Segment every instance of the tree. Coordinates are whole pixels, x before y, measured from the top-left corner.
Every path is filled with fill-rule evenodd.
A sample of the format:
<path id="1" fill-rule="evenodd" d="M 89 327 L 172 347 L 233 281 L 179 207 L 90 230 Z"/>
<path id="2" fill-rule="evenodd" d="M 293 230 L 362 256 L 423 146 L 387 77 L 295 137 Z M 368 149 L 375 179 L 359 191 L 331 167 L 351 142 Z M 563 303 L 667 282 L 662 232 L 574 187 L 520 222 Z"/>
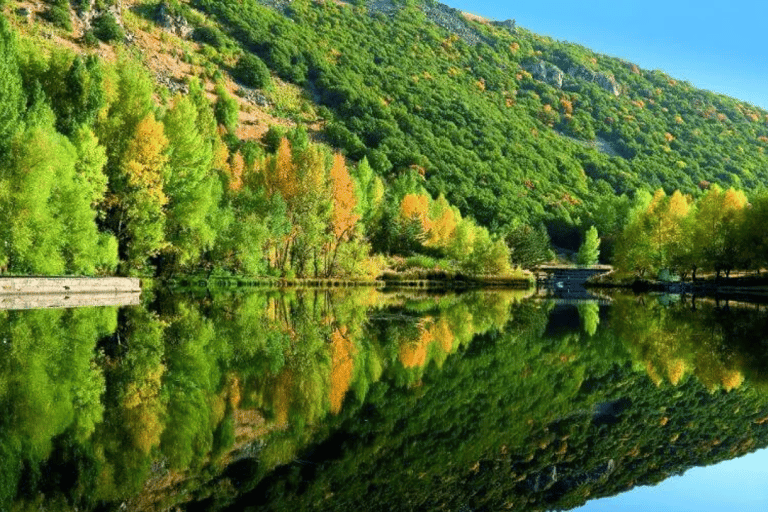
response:
<path id="1" fill-rule="evenodd" d="M 510 249 L 511 261 L 514 265 L 530 268 L 539 264 L 545 261 L 551 257 L 550 240 L 548 234 L 543 226 L 532 226 L 528 224 L 520 224 L 507 231 L 505 238 L 506 243 Z"/>
<path id="2" fill-rule="evenodd" d="M 219 200 L 221 196 L 221 186 L 219 181 L 211 172 L 213 153 L 212 141 L 205 137 L 199 126 L 197 109 L 189 97 L 177 96 L 171 109 L 163 120 L 168 143 L 166 154 L 168 158 L 168 166 L 164 178 L 163 188 L 168 200 L 166 211 L 166 238 L 171 245 L 166 252 L 174 261 L 164 262 L 172 267 L 188 265 L 199 262 L 202 253 L 212 247 L 216 234 L 215 224 Z"/>
<path id="3" fill-rule="evenodd" d="M 154 115 L 150 114 L 139 122 L 123 156 L 122 173 L 126 179 L 125 188 L 115 192 L 114 201 L 118 211 L 118 223 L 115 227 L 122 255 L 128 268 L 141 270 L 145 267 L 147 259 L 157 254 L 165 246 L 165 215 L 163 208 L 168 202 L 163 186 L 168 158 L 165 153 L 168 141 L 164 134 L 163 124 L 155 120 Z"/>
<path id="4" fill-rule="evenodd" d="M 239 106 L 237 102 L 227 91 L 222 84 L 217 84 L 215 90 L 217 98 L 214 109 L 216 119 L 220 125 L 224 126 L 229 134 L 234 134 L 238 123 L 239 110 Z"/>
<path id="5" fill-rule="evenodd" d="M 269 70 L 264 62 L 258 57 L 249 53 L 244 53 L 238 61 L 234 70 L 236 78 L 242 83 L 247 86 L 262 89 L 268 88 L 271 79 Z"/>
<path id="6" fill-rule="evenodd" d="M 330 172 L 330 182 L 333 205 L 331 224 L 334 240 L 331 260 L 326 269 L 327 275 L 332 275 L 335 269 L 339 248 L 342 243 L 352 237 L 359 218 L 357 211 L 357 202 L 355 194 L 355 185 L 347 169 L 344 157 L 337 152 L 333 158 L 333 162 Z"/>
<path id="7" fill-rule="evenodd" d="M 600 241 L 598 235 L 597 229 L 593 226 L 587 230 L 584 240 L 577 254 L 577 262 L 581 265 L 594 265 L 598 262 Z"/>
<path id="8" fill-rule="evenodd" d="M 736 266 L 738 229 L 747 203 L 747 199 L 743 192 L 732 189 L 725 191 L 715 184 L 708 191 L 697 203 L 696 219 L 693 231 L 693 251 L 698 257 L 701 267 L 715 270 L 718 277 L 723 269 L 727 273 Z"/>

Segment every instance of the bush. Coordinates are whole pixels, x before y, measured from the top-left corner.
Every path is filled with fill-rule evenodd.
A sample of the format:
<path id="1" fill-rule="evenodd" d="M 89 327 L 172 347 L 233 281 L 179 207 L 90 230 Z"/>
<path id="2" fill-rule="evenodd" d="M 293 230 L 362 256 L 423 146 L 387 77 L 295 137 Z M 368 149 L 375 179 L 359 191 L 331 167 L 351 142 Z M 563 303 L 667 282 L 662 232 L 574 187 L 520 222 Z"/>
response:
<path id="1" fill-rule="evenodd" d="M 98 44 L 98 39 L 95 35 L 91 29 L 84 34 L 83 39 L 83 43 L 88 47 L 96 47 Z"/>
<path id="2" fill-rule="evenodd" d="M 219 49 L 226 45 L 226 41 L 225 36 L 216 28 L 204 26 L 195 29 L 191 37 L 197 42 L 207 44 L 217 49 Z"/>
<path id="3" fill-rule="evenodd" d="M 216 87 L 217 100 L 214 106 L 214 114 L 219 124 L 224 126 L 229 133 L 234 133 L 237 127 L 239 111 L 239 106 L 236 100 L 230 96 L 224 87 L 220 83 Z"/>
<path id="4" fill-rule="evenodd" d="M 117 22 L 114 16 L 110 13 L 105 13 L 94 19 L 92 23 L 92 29 L 95 36 L 102 41 L 107 42 L 120 41 L 125 38 L 125 33 L 122 27 Z"/>
<path id="5" fill-rule="evenodd" d="M 264 62 L 258 57 L 254 55 L 246 53 L 240 58 L 235 67 L 234 72 L 235 78 L 240 81 L 243 85 L 256 88 L 263 89 L 267 88 L 270 84 L 271 78 L 269 70 Z"/>
<path id="6" fill-rule="evenodd" d="M 59 5 L 53 5 L 45 12 L 43 16 L 45 20 L 51 23 L 55 26 L 71 32 L 72 28 L 70 14 L 68 9 Z"/>

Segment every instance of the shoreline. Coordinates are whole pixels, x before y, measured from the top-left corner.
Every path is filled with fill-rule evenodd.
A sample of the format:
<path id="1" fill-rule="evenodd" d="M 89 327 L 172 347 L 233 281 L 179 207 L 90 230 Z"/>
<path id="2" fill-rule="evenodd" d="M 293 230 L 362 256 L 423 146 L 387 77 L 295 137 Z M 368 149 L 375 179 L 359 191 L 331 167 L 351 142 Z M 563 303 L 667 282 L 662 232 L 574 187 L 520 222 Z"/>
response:
<path id="1" fill-rule="evenodd" d="M 256 288 L 279 289 L 302 288 L 320 288 L 324 289 L 366 287 L 380 289 L 418 289 L 441 290 L 456 290 L 490 288 L 503 289 L 527 289 L 535 287 L 533 281 L 516 277 L 485 276 L 481 277 L 447 277 L 416 278 L 389 274 L 377 279 L 307 278 L 252 278 L 230 277 L 183 277 L 166 281 L 173 288 L 179 289 L 190 288 L 235 289 Z"/>

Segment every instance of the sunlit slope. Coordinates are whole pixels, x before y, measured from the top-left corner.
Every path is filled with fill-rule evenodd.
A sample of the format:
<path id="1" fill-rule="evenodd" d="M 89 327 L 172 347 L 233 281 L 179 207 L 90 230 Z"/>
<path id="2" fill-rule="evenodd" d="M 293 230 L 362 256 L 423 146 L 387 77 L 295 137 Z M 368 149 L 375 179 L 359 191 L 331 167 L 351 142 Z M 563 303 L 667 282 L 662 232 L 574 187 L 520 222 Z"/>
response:
<path id="1" fill-rule="evenodd" d="M 367 2 L 368 7 L 331 2 L 276 2 L 195 0 L 191 4 L 217 21 L 221 30 L 261 57 L 273 72 L 304 87 L 325 110 L 327 138 L 356 160 L 366 156 L 378 171 L 388 176 L 414 166 L 422 169 L 431 192 L 445 192 L 450 200 L 488 225 L 504 225 L 515 220 L 544 220 L 568 226 L 594 214 L 596 204 L 615 194 L 656 187 L 694 192 L 712 183 L 753 189 L 765 180 L 767 135 L 766 112 L 751 105 L 699 89 L 657 71 L 645 71 L 628 62 L 598 54 L 577 45 L 558 42 L 506 24 L 470 20 L 457 11 L 414 3 Z"/>

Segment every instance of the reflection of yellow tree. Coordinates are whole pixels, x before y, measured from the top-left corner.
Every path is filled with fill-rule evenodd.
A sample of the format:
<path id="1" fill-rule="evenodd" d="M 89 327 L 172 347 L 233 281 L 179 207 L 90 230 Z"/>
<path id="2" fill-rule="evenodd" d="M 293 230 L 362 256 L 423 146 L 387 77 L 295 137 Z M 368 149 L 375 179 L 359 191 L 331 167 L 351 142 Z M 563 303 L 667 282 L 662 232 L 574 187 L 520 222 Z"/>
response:
<path id="1" fill-rule="evenodd" d="M 641 361 L 649 377 L 656 385 L 660 385 L 666 380 L 674 386 L 682 382 L 686 374 L 693 373 L 711 392 L 721 387 L 728 391 L 738 388 L 744 381 L 744 374 L 739 368 L 740 363 L 721 351 L 724 344 L 723 334 L 718 330 L 706 329 L 700 324 L 705 311 L 687 317 L 683 306 L 664 307 L 654 301 L 645 304 L 623 297 L 614 301 L 613 316 L 620 339 L 627 343 L 636 360 Z"/>
<path id="2" fill-rule="evenodd" d="M 161 363 L 151 369 L 139 380 L 133 381 L 128 385 L 123 402 L 123 414 L 127 425 L 132 426 L 129 430 L 134 446 L 147 455 L 152 448 L 159 446 L 164 426 L 161 418 L 164 408 L 160 400 L 161 390 L 161 380 L 166 368 Z"/>
<path id="3" fill-rule="evenodd" d="M 399 358 L 405 368 L 410 368 L 423 367 L 426 363 L 428 350 L 433 340 L 433 336 L 427 325 L 432 322 L 431 317 L 421 322 L 419 326 L 419 335 L 417 339 L 407 341 L 400 346 L 400 351 Z"/>
<path id="4" fill-rule="evenodd" d="M 341 327 L 333 332 L 331 336 L 331 358 L 332 364 L 330 378 L 330 408 L 332 413 L 337 414 L 341 409 L 344 398 L 348 390 L 352 380 L 354 369 L 354 357 L 355 347 L 353 343 L 347 336 L 347 331 L 346 327 Z"/>

